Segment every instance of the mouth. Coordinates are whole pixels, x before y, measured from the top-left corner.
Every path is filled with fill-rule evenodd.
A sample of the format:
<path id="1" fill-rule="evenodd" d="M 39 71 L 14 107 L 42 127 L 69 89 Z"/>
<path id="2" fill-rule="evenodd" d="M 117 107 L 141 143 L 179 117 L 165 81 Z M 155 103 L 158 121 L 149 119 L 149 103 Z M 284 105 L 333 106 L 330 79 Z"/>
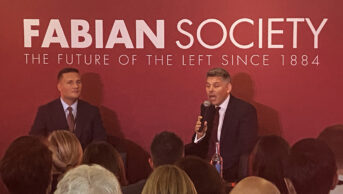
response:
<path id="1" fill-rule="evenodd" d="M 217 98 L 217 96 L 215 95 L 208 95 L 208 99 L 212 102 L 216 100 Z"/>

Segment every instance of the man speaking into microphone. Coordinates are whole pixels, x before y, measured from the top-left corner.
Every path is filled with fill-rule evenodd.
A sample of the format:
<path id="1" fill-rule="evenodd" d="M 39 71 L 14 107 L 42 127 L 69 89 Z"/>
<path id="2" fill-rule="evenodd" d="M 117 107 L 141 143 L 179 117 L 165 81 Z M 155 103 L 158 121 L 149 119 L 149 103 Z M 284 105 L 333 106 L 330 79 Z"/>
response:
<path id="1" fill-rule="evenodd" d="M 223 178 L 228 181 L 233 182 L 244 176 L 247 165 L 248 156 L 257 138 L 257 118 L 256 109 L 250 104 L 235 97 L 231 93 L 232 87 L 229 73 L 225 69 L 219 68 L 213 68 L 207 72 L 206 85 L 206 91 L 210 106 L 206 107 L 202 104 L 201 113 L 202 116 L 199 116 L 195 125 L 195 134 L 193 135 L 192 142 L 186 146 L 186 155 L 196 155 L 203 158 L 208 159 L 214 154 L 216 141 L 220 143 L 220 153 L 223 159 Z"/>

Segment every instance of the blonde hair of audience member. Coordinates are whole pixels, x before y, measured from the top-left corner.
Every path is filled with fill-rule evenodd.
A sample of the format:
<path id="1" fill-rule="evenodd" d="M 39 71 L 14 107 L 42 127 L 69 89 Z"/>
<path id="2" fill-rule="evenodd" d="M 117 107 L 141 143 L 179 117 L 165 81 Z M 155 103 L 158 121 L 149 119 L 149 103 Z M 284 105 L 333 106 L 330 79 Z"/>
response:
<path id="1" fill-rule="evenodd" d="M 276 186 L 274 184 L 267 180 L 263 178 L 254 176 L 250 176 L 243 179 L 234 187 L 230 193 L 231 194 L 280 194 L 280 192 Z"/>
<path id="2" fill-rule="evenodd" d="M 192 181 L 184 171 L 178 167 L 174 165 L 162 165 L 154 169 L 154 170 L 147 180 L 147 181 L 143 189 L 142 194 L 197 194 L 197 193 Z"/>
<path id="3" fill-rule="evenodd" d="M 88 165 L 81 165 L 68 171 L 63 177 L 57 185 L 57 189 L 54 194 L 122 194 L 121 190 L 120 185 L 115 175 L 103 167 L 95 164 L 90 166 Z"/>
<path id="4" fill-rule="evenodd" d="M 72 132 L 65 130 L 57 130 L 55 131 L 54 131 L 49 135 L 48 140 L 50 144 L 49 146 L 53 153 L 53 157 L 54 169 L 55 173 L 58 172 L 63 173 L 72 168 L 76 166 L 81 164 L 83 155 L 83 151 L 80 143 L 78 139 Z"/>

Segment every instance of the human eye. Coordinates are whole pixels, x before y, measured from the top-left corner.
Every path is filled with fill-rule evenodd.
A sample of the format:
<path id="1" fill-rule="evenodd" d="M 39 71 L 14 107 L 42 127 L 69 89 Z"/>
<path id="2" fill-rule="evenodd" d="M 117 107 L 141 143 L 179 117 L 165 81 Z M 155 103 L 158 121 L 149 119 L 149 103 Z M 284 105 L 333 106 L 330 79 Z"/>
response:
<path id="1" fill-rule="evenodd" d="M 220 84 L 219 83 L 215 83 L 214 86 L 216 88 L 220 87 Z"/>

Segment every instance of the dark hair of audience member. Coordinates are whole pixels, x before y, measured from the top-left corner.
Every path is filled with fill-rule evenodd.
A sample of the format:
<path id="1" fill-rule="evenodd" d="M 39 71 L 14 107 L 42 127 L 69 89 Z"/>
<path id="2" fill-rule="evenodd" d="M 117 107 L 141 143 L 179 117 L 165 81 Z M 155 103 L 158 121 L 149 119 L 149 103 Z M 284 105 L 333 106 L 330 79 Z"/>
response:
<path id="1" fill-rule="evenodd" d="M 126 178 L 125 170 L 124 166 L 123 161 L 118 151 L 110 144 L 109 143 L 100 141 L 101 142 L 94 142 L 88 145 L 85 150 L 84 153 L 83 160 L 83 164 L 97 164 L 102 166 L 114 174 L 120 182 L 121 186 L 125 186 L 129 183 L 128 182 Z"/>
<path id="2" fill-rule="evenodd" d="M 328 144 L 328 145 L 335 155 L 337 165 L 338 169 L 343 169 L 343 125 L 341 124 L 336 125 L 330 126 L 324 129 L 320 134 L 318 138 Z"/>
<path id="3" fill-rule="evenodd" d="M 153 140 L 150 147 L 151 155 L 154 166 L 155 167 L 166 164 L 173 164 L 184 156 L 184 145 L 181 139 L 175 134 L 171 132 L 164 131 L 156 135 Z"/>
<path id="4" fill-rule="evenodd" d="M 3 182 L 6 186 L 8 190 L 11 194 L 45 194 L 49 191 L 49 187 L 51 182 L 52 162 L 52 154 L 43 140 L 37 137 L 33 136 L 22 136 L 13 141 L 8 148 L 5 153 L 0 163 L 0 171 Z"/>
<path id="5" fill-rule="evenodd" d="M 225 188 L 223 179 L 220 176 L 216 169 L 206 161 L 198 157 L 194 156 L 187 156 L 176 162 L 176 165 L 185 171 L 192 181 L 196 189 L 198 194 L 224 194 L 225 192 Z"/>
<path id="6" fill-rule="evenodd" d="M 250 175 L 265 178 L 273 183 L 277 186 L 281 193 L 288 193 L 288 191 L 285 182 L 284 183 L 285 174 L 284 170 L 287 164 L 287 159 L 288 161 L 290 147 L 286 140 L 279 136 L 273 135 L 265 136 L 260 137 L 255 146 L 250 156 Z"/>
<path id="7" fill-rule="evenodd" d="M 290 153 L 289 164 L 286 170 L 287 177 L 291 180 L 297 193 L 300 194 L 328 194 L 330 190 L 334 187 L 337 176 L 336 172 L 337 168 L 336 167 L 335 158 L 333 153 L 326 143 L 322 141 L 317 139 L 308 138 L 299 141 L 291 147 Z"/>

